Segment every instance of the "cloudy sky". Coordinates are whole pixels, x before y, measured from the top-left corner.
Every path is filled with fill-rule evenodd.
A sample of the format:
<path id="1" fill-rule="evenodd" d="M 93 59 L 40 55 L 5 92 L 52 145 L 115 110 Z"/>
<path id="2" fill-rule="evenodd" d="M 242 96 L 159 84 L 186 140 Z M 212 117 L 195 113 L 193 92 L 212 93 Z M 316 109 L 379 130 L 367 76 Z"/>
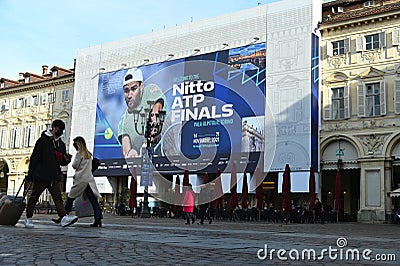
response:
<path id="1" fill-rule="evenodd" d="M 66 1 L 48 0 L 0 0 L 0 30 L 1 34 L 0 43 L 0 77 L 16 80 L 20 72 L 30 72 L 41 74 L 41 66 L 44 65 L 71 68 L 78 49 L 113 41 L 140 34 L 187 23 L 255 7 L 260 3 L 265 4 L 279 1 L 277 0 L 148 0 L 143 1 L 133 0 L 70 0 Z"/>

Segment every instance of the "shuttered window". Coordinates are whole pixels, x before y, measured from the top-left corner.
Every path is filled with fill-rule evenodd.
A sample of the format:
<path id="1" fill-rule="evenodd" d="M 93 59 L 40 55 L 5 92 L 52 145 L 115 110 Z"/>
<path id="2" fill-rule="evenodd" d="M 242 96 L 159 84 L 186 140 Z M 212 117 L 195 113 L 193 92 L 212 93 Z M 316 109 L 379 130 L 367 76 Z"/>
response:
<path id="1" fill-rule="evenodd" d="M 324 106 L 324 110 L 323 114 L 325 120 L 331 120 L 346 119 L 350 117 L 349 91 L 349 86 L 342 86 L 344 87 L 329 88 L 325 92 L 323 96 Z"/>
<path id="2" fill-rule="evenodd" d="M 7 128 L 1 128 L 0 133 L 0 146 L 2 149 L 6 149 L 7 147 Z"/>
<path id="3" fill-rule="evenodd" d="M 400 114 L 400 79 L 394 81 L 394 100 L 395 112 L 396 114 Z"/>
<path id="4" fill-rule="evenodd" d="M 34 146 L 36 135 L 36 129 L 35 125 L 29 125 L 24 128 L 24 147 L 30 147 Z"/>
<path id="5" fill-rule="evenodd" d="M 369 35 L 361 36 L 361 35 L 356 38 L 356 50 L 357 52 L 361 52 L 363 51 L 377 49 L 381 48 L 386 47 L 386 31 L 381 32 Z"/>
<path id="6" fill-rule="evenodd" d="M 342 87 L 340 88 L 333 88 L 332 91 L 332 119 L 340 119 L 344 118 L 344 88 Z"/>
<path id="7" fill-rule="evenodd" d="M 21 128 L 17 127 L 11 130 L 11 140 L 10 142 L 11 148 L 20 148 L 21 140 Z"/>
<path id="8" fill-rule="evenodd" d="M 364 117 L 370 117 L 384 115 L 386 114 L 386 93 L 384 80 L 380 82 L 369 83 L 363 84 L 364 83 L 359 83 L 357 92 L 358 96 L 358 112 L 359 116 Z"/>

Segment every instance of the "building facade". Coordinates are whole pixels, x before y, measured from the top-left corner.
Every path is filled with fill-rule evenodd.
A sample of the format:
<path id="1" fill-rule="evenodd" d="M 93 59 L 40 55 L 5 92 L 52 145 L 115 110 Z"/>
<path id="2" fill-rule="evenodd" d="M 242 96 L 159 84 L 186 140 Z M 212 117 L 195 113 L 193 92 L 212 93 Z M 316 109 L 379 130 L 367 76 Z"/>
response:
<path id="1" fill-rule="evenodd" d="M 388 221 L 395 203 L 388 193 L 398 187 L 400 183 L 398 165 L 399 152 L 400 98 L 400 47 L 399 30 L 400 0 L 385 1 L 379 0 L 369 1 L 338 1 L 323 4 L 322 21 L 319 25 L 321 36 L 322 99 L 321 148 L 321 176 L 320 189 L 322 201 L 334 205 L 334 197 L 336 169 L 340 169 L 343 192 L 341 199 L 344 209 L 342 215 L 348 219 L 363 222 L 381 222 Z"/>
<path id="2" fill-rule="evenodd" d="M 65 143 L 69 145 L 74 79 L 74 69 L 66 69 L 55 66 L 50 69 L 46 66 L 43 66 L 41 75 L 28 72 L 24 73 L 20 73 L 18 80 L 12 80 L 5 78 L 0 78 L 0 181 L 0 193 L 14 196 L 27 173 L 28 169 L 30 156 L 33 150 L 36 141 L 44 130 L 48 129 L 54 119 L 60 119 L 64 121 L 66 125 L 66 129 L 63 136 Z M 51 197 L 45 193 L 42 200 L 50 201 Z M 66 175 L 67 168 L 65 166 L 62 172 Z M 63 183 L 65 191 L 65 177 Z"/>
<path id="3" fill-rule="evenodd" d="M 77 60 L 77 71 L 53 67 L 49 73 L 45 66 L 42 75 L 23 73 L 18 81 L 1 79 L 0 98 L 0 193 L 14 194 L 25 175 L 34 143 L 41 131 L 49 126 L 52 120 L 59 118 L 66 122 L 65 140 L 68 147 L 70 135 L 81 135 L 86 138 L 90 151 L 94 148 L 95 137 L 97 98 L 100 76 L 107 73 L 111 76 L 119 71 L 151 64 L 160 64 L 175 60 L 266 42 L 265 63 L 267 74 L 266 102 L 277 123 L 276 133 L 247 121 L 242 122 L 242 150 L 248 152 L 264 152 L 273 150 L 266 144 L 272 144 L 275 158 L 271 164 L 278 166 L 273 169 L 264 169 L 272 179 L 273 189 L 277 197 L 278 175 L 288 162 L 298 174 L 308 175 L 307 168 L 320 156 L 320 163 L 317 167 L 319 181 L 318 196 L 327 205 L 334 206 L 335 179 L 338 168 L 342 179 L 341 216 L 348 221 L 373 222 L 384 222 L 389 220 L 393 209 L 399 204 L 390 196 L 390 192 L 400 187 L 400 137 L 398 130 L 400 123 L 400 0 L 352 1 L 337 0 L 322 5 L 322 18 L 317 26 L 313 28 L 320 6 L 311 0 L 299 1 L 284 1 L 210 19 L 179 26 L 79 50 Z M 101 192 L 112 195 L 105 200 L 112 206 L 118 201 L 119 193 L 129 187 L 127 176 L 96 176 L 108 189 Z M 319 129 L 318 150 L 307 151 L 312 141 L 308 133 L 316 128 L 308 122 L 320 118 L 312 117 L 309 106 L 321 102 L 321 115 Z M 315 69 L 316 91 L 312 93 L 316 98 L 311 100 L 311 81 L 309 71 L 305 65 L 318 56 L 317 63 L 307 67 Z M 230 56 L 231 65 L 244 61 L 254 63 L 244 56 Z M 311 54 L 311 42 L 315 40 L 321 52 Z M 112 132 L 106 130 L 103 137 L 112 137 Z M 70 185 L 73 171 L 70 167 L 68 173 Z M 116 161 L 115 168 L 127 166 Z M 203 180 L 201 175 L 193 176 L 198 179 L 200 184 Z M 170 191 L 171 187 L 163 189 Z"/>

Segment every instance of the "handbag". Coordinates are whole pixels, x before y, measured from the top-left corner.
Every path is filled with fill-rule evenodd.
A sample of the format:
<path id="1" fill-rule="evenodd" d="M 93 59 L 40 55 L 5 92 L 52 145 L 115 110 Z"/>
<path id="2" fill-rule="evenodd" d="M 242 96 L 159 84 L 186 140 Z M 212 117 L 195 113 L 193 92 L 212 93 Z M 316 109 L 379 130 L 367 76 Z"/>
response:
<path id="1" fill-rule="evenodd" d="M 92 173 L 96 171 L 98 168 L 100 164 L 100 160 L 95 157 L 92 157 Z"/>
<path id="2" fill-rule="evenodd" d="M 76 214 L 79 218 L 86 217 L 92 217 L 94 216 L 94 212 L 91 204 L 89 200 L 89 199 L 86 198 L 86 199 L 82 196 L 78 197 L 77 197 L 74 202 L 75 204 L 75 216 Z"/>

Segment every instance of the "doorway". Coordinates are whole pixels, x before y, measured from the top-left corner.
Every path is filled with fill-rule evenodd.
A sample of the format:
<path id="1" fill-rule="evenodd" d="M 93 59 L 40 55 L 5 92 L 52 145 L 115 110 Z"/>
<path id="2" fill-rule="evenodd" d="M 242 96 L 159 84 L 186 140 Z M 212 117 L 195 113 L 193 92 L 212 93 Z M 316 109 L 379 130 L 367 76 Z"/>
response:
<path id="1" fill-rule="evenodd" d="M 342 221 L 351 222 L 357 222 L 357 214 L 360 208 L 360 169 L 342 169 L 341 172 L 341 176 L 342 192 L 341 199 L 343 208 L 342 209 L 339 216 Z M 324 170 L 322 176 L 321 199 L 323 204 L 327 204 L 328 208 L 334 208 L 335 190 L 336 170 Z"/>

